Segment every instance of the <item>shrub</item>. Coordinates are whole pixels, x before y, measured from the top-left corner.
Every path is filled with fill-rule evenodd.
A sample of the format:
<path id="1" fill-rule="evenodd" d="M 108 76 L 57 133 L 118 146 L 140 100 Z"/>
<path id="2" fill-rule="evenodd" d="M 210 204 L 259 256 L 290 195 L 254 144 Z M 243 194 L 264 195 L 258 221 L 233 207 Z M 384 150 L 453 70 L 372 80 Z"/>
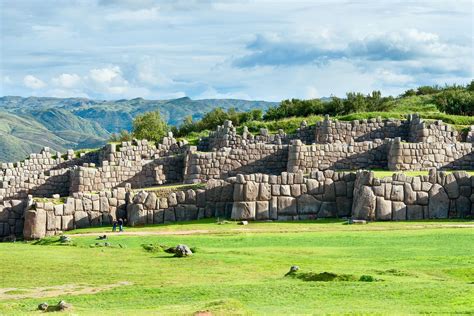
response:
<path id="1" fill-rule="evenodd" d="M 433 97 L 433 101 L 437 106 L 440 111 L 448 113 L 448 114 L 465 115 L 471 116 L 474 115 L 474 92 L 469 91 L 457 90 L 446 90 L 434 96 Z"/>

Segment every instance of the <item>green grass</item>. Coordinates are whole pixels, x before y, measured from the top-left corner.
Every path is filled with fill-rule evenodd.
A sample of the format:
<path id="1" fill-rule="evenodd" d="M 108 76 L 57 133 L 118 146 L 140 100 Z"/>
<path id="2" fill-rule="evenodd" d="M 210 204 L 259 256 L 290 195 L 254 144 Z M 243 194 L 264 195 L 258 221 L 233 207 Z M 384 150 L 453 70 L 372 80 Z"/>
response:
<path id="1" fill-rule="evenodd" d="M 404 174 L 404 175 L 413 177 L 423 175 L 428 175 L 429 171 L 404 171 L 402 172 L 398 171 L 378 170 L 374 170 L 374 176 L 377 178 L 393 177 L 393 174 L 400 173 Z M 466 171 L 469 175 L 474 176 L 474 170 L 469 170 L 467 171 Z M 454 171 L 446 171 L 446 173 L 451 173 Z"/>
<path id="2" fill-rule="evenodd" d="M 347 225 L 342 221 L 329 221 L 266 223 L 251 223 L 247 226 L 240 226 L 232 222 L 226 225 L 218 225 L 210 220 L 174 225 L 127 229 L 142 234 L 146 230 L 149 235 L 110 235 L 108 243 L 124 247 L 90 247 L 98 234 L 79 236 L 71 234 L 76 247 L 58 246 L 53 242 L 36 245 L 29 243 L 0 243 L 0 253 L 4 254 L 0 267 L 1 287 L 16 291 L 27 291 L 39 287 L 46 288 L 69 284 L 98 287 L 125 281 L 133 284 L 88 294 L 74 295 L 64 294 L 50 298 L 24 298 L 10 299 L 5 294 L 0 300 L 0 314 L 35 314 L 36 305 L 44 301 L 54 304 L 63 299 L 74 306 L 73 312 L 82 315 L 151 314 L 169 314 L 190 315 L 197 311 L 208 310 L 215 314 L 416 314 L 422 313 L 455 314 L 468 314 L 474 312 L 474 263 L 473 222 L 461 221 L 432 221 L 371 223 L 367 225 Z M 173 258 L 172 254 L 144 250 L 142 244 L 175 246 L 180 243 L 199 248 L 198 252 L 190 258 Z M 204 229 L 207 234 L 181 235 L 157 235 L 153 233 L 171 230 L 191 230 Z M 324 272 L 340 276 L 337 281 L 316 282 L 315 277 Z M 283 277 L 292 264 L 300 267 L 301 278 Z M 100 232 L 106 228 L 96 228 L 77 232 Z"/>

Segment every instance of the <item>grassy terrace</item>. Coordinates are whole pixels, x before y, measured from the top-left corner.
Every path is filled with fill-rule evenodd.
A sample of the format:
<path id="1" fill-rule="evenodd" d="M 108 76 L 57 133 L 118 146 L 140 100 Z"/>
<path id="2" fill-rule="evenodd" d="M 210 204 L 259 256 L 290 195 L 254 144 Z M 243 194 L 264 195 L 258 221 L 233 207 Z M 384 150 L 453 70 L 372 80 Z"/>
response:
<path id="1" fill-rule="evenodd" d="M 74 246 L 59 245 L 57 236 L 35 243 L 1 243 L 2 263 L 0 267 L 0 314 L 36 314 L 36 306 L 43 301 L 54 303 L 62 299 L 73 304 L 73 313 L 84 315 L 109 315 L 143 313 L 152 314 L 192 314 L 198 311 L 210 311 L 215 314 L 281 314 L 346 313 L 411 314 L 415 313 L 468 314 L 474 312 L 474 222 L 457 220 L 444 221 L 390 222 L 371 223 L 367 225 L 349 225 L 337 220 L 332 221 L 251 223 L 247 226 L 239 226 L 234 222 L 218 225 L 212 219 L 178 224 L 127 229 L 124 234 L 109 235 L 110 247 L 95 247 L 96 237 L 109 228 L 94 228 L 70 232 Z M 298 274 L 328 272 L 353 276 L 353 281 L 316 282 L 283 276 L 292 264 L 300 267 Z M 147 252 L 141 244 L 160 244 L 174 246 L 182 242 L 198 249 L 192 258 L 174 258 L 163 252 Z M 373 282 L 358 282 L 361 275 L 372 276 Z"/>

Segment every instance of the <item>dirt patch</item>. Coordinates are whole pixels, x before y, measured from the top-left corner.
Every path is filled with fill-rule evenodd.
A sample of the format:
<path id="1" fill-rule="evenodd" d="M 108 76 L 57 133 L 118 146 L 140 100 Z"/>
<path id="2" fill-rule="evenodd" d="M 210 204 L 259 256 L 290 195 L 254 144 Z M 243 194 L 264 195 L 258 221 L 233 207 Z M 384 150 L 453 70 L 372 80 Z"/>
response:
<path id="1" fill-rule="evenodd" d="M 92 294 L 103 291 L 109 290 L 117 287 L 124 286 L 128 286 L 134 283 L 124 281 L 119 283 L 97 286 L 92 286 L 76 284 L 71 284 L 56 286 L 40 287 L 27 289 L 11 288 L 0 288 L 0 300 L 13 299 L 35 298 L 39 298 L 54 297 L 64 295 L 73 295 Z"/>

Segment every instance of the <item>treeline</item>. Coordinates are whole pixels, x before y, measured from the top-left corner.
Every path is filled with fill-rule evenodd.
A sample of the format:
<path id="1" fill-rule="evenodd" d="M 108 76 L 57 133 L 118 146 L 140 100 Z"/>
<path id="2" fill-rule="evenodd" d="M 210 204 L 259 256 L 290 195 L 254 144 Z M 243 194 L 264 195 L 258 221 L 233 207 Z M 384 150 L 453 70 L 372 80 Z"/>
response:
<path id="1" fill-rule="evenodd" d="M 265 114 L 260 108 L 246 112 L 239 112 L 234 107 L 225 112 L 222 108 L 217 108 L 207 113 L 199 120 L 193 120 L 192 116 L 187 116 L 179 127 L 169 126 L 162 119 L 159 111 L 151 112 L 139 115 L 134 119 L 132 132 L 123 131 L 119 134 L 113 134 L 110 141 L 127 141 L 133 138 L 143 138 L 153 141 L 161 141 L 168 131 L 172 131 L 175 136 L 182 137 L 208 130 L 214 130 L 218 125 L 222 125 L 225 120 L 231 120 L 236 127 L 249 122 L 256 122 L 273 121 L 291 117 L 304 117 L 312 115 L 323 115 L 340 116 L 354 113 L 396 111 L 397 100 L 418 96 L 428 96 L 427 102 L 436 105 L 439 111 L 449 114 L 469 116 L 474 116 L 474 80 L 467 85 L 421 86 L 416 89 L 409 89 L 396 98 L 391 96 L 382 96 L 380 91 L 374 91 L 370 94 L 365 94 L 354 92 L 347 93 L 345 98 L 340 98 L 333 96 L 328 100 L 318 99 L 302 100 L 298 99 L 284 100 L 279 105 L 269 108 Z"/>

